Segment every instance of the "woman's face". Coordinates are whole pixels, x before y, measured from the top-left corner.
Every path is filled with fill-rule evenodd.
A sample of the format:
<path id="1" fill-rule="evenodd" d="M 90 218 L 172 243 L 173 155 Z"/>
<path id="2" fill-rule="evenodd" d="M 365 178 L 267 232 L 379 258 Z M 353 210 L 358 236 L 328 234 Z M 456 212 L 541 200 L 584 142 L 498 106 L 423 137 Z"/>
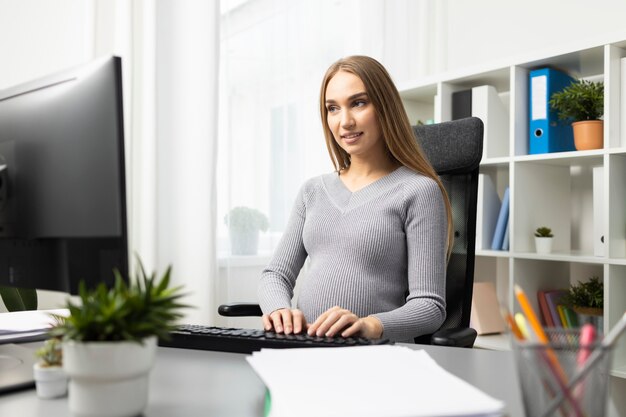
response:
<path id="1" fill-rule="evenodd" d="M 385 147 L 382 137 L 381 128 L 376 115 L 374 107 L 368 96 L 364 85 L 359 77 L 349 72 L 339 71 L 329 80 L 325 94 L 325 103 L 327 111 L 327 122 L 336 142 L 352 157 L 357 156 L 375 156 L 380 152 L 384 153 Z"/>

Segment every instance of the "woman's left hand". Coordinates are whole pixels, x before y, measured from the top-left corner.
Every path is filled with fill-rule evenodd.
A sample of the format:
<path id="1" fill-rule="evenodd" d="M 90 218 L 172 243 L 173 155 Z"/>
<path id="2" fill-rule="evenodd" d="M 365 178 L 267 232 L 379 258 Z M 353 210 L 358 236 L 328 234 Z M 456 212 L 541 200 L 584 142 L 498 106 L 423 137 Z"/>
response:
<path id="1" fill-rule="evenodd" d="M 312 335 L 332 337 L 339 335 L 343 337 L 358 336 L 369 338 L 380 338 L 383 331 L 382 323 L 376 318 L 371 316 L 360 318 L 349 310 L 336 306 L 329 309 L 318 317 L 315 322 L 310 325 L 308 329 L 308 334 Z"/>

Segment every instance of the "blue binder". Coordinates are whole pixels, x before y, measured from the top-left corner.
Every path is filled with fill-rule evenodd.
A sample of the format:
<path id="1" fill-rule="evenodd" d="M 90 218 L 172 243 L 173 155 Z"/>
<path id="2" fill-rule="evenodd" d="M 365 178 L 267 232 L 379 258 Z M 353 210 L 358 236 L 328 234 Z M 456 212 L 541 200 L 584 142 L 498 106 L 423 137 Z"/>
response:
<path id="1" fill-rule="evenodd" d="M 557 112 L 550 108 L 549 101 L 553 93 L 560 91 L 576 80 L 563 72 L 549 68 L 543 68 L 529 72 L 529 154 L 535 154 L 552 152 L 575 151 L 572 128 L 569 122 L 558 120 Z"/>

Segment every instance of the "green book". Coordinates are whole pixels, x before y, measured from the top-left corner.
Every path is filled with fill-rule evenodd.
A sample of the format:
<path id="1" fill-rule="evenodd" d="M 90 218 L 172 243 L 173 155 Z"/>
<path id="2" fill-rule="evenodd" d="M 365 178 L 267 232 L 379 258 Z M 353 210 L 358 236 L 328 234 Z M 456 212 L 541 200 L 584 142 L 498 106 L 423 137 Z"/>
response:
<path id="1" fill-rule="evenodd" d="M 563 307 L 563 310 L 568 328 L 579 328 L 578 317 L 575 311 L 568 307 Z"/>

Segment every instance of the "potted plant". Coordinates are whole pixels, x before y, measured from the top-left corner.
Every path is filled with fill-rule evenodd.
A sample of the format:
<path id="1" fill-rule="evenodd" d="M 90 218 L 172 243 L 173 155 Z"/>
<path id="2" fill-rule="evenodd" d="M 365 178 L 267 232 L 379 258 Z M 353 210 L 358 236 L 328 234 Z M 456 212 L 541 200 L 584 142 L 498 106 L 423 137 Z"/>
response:
<path id="1" fill-rule="evenodd" d="M 540 254 L 547 254 L 551 253 L 552 249 L 553 235 L 551 229 L 544 226 L 542 226 L 537 228 L 534 234 L 535 240 L 536 252 Z"/>
<path id="2" fill-rule="evenodd" d="M 234 255 L 253 255 L 257 253 L 258 248 L 259 232 L 267 230 L 269 225 L 266 215 L 258 210 L 247 207 L 240 206 L 234 208 L 225 216 L 224 221 L 228 225 L 231 247 L 231 253 Z"/>
<path id="3" fill-rule="evenodd" d="M 35 352 L 38 362 L 33 365 L 33 370 L 36 387 L 36 391 L 38 396 L 45 399 L 61 397 L 67 394 L 67 376 L 62 367 L 62 344 L 59 338 L 54 337 L 45 341 L 43 346 Z"/>
<path id="4" fill-rule="evenodd" d="M 87 290 L 83 282 L 79 287 L 80 303 L 67 302 L 68 317 L 55 316 L 59 323 L 51 331 L 51 335 L 63 338 L 63 367 L 69 377 L 69 407 L 72 415 L 129 416 L 140 414 L 147 404 L 148 384 L 148 374 L 154 362 L 158 338 L 168 338 L 176 320 L 183 316 L 178 312 L 184 305 L 180 304 L 180 287 L 169 288 L 171 268 L 167 270 L 161 279 L 157 280 L 154 273 L 148 278 L 140 261 L 137 276 L 128 285 L 117 270 L 115 273 L 115 285 L 109 289 L 103 283 L 92 290 Z"/>
<path id="5" fill-rule="evenodd" d="M 603 283 L 597 276 L 593 276 L 587 282 L 578 282 L 578 284 L 570 286 L 568 291 L 561 300 L 565 305 L 571 308 L 577 313 L 580 324 L 588 322 L 593 324 L 600 330 L 602 330 L 603 306 L 603 298 L 604 292 Z"/>
<path id="6" fill-rule="evenodd" d="M 601 118 L 604 112 L 604 90 L 602 82 L 593 82 L 585 80 L 578 80 L 559 92 L 554 93 L 551 97 L 549 102 L 551 107 L 558 112 L 559 119 L 564 120 L 571 120 L 574 134 L 574 142 L 577 150 L 581 150 L 598 149 L 603 147 L 603 121 Z"/>

